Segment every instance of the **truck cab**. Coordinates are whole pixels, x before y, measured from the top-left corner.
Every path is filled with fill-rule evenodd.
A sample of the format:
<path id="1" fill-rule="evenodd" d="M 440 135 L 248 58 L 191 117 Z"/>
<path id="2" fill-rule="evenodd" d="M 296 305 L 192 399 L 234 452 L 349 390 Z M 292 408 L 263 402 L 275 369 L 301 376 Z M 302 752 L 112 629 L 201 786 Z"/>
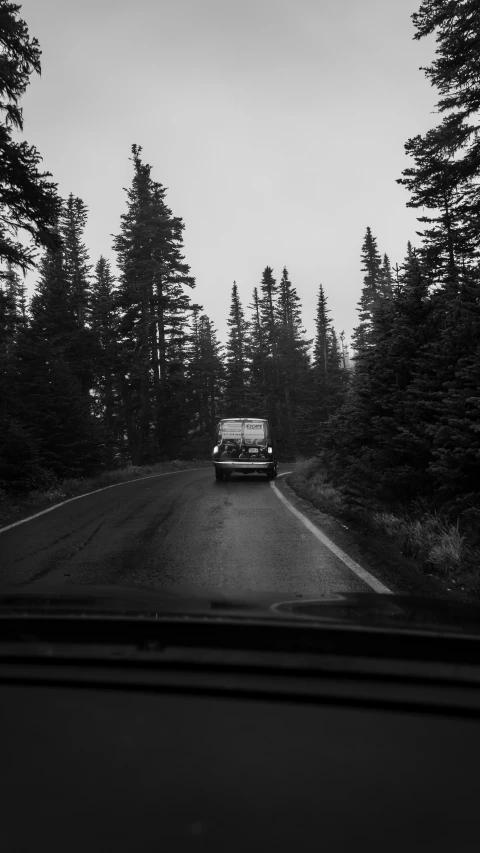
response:
<path id="1" fill-rule="evenodd" d="M 271 480 L 277 476 L 277 469 L 276 446 L 272 428 L 267 420 L 260 418 L 229 418 L 220 420 L 217 426 L 215 440 L 215 445 L 212 454 L 216 480 L 228 479 L 233 472 L 244 474 L 263 473 Z"/>

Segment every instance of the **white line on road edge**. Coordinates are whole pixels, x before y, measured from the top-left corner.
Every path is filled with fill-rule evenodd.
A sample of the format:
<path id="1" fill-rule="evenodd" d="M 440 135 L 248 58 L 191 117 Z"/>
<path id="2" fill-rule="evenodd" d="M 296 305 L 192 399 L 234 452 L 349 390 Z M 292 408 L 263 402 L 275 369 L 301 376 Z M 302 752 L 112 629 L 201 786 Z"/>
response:
<path id="1" fill-rule="evenodd" d="M 378 593 L 387 593 L 392 594 L 390 590 L 352 559 L 343 551 L 339 548 L 315 525 L 285 498 L 285 497 L 276 487 L 273 480 L 270 484 L 277 496 L 298 519 L 309 529 L 311 533 L 350 569 L 366 583 Z M 283 472 L 286 474 L 292 472 Z"/>
<path id="2" fill-rule="evenodd" d="M 0 534 L 29 521 L 39 517 L 56 509 L 66 504 L 84 497 L 92 495 L 96 493 L 122 485 L 139 482 L 140 481 L 156 477 L 182 473 L 189 471 L 204 470 L 208 470 L 206 468 L 184 469 L 180 471 L 164 472 L 157 474 L 150 475 L 140 478 L 134 478 L 130 480 L 112 484 L 108 486 L 80 495 L 73 497 L 33 515 L 2 528 L 0 528 Z"/>

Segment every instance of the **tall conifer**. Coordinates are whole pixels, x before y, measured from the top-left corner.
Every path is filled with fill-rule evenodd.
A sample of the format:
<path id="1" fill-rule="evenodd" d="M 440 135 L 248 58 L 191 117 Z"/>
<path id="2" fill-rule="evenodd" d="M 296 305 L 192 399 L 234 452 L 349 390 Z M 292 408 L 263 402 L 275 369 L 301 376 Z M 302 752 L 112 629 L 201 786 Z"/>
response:
<path id="1" fill-rule="evenodd" d="M 168 393 L 170 388 L 168 354 L 175 353 L 175 369 L 177 374 L 183 343 L 186 339 L 187 313 L 191 308 L 189 299 L 183 288 L 195 286 L 182 253 L 182 234 L 184 227 L 182 220 L 174 216 L 165 203 L 165 187 L 151 179 L 151 167 L 141 160 L 141 147 L 134 145 L 132 151 L 134 174 L 131 188 L 127 192 L 127 212 L 121 216 L 121 233 L 114 238 L 120 272 L 118 296 L 121 317 L 120 332 L 120 352 L 123 372 L 122 393 L 131 456 L 135 462 L 146 461 L 157 453 L 168 454 L 171 441 L 178 443 L 170 421 Z"/>
<path id="2" fill-rule="evenodd" d="M 23 130 L 23 116 L 20 100 L 27 88 L 32 73 L 41 73 L 40 59 L 41 51 L 37 40 L 30 37 L 26 23 L 19 16 L 20 6 L 7 0 L 0 0 L 0 40 L 2 47 L 0 88 L 0 262 L 8 262 L 24 271 L 34 266 L 37 246 L 58 245 L 55 230 L 59 204 L 55 184 L 49 181 L 50 173 L 39 171 L 41 157 L 36 148 L 24 142 L 13 141 L 12 129 Z"/>
<path id="3" fill-rule="evenodd" d="M 226 357 L 225 361 L 226 371 L 224 409 L 225 416 L 243 416 L 246 410 L 246 399 L 249 376 L 247 361 L 247 340 L 248 328 L 239 296 L 236 282 L 234 281 L 232 288 L 230 313 L 227 322 L 229 329 L 226 347 Z"/>

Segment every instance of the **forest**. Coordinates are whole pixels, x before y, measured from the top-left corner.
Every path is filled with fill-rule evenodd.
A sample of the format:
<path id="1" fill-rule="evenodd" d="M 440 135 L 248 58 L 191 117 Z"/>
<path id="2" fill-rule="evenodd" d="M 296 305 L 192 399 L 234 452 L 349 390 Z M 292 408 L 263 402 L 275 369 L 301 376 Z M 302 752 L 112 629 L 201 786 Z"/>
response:
<path id="1" fill-rule="evenodd" d="M 403 264 L 393 267 L 369 226 L 359 238 L 362 287 L 351 361 L 344 334 L 334 329 L 328 308 L 328 285 L 317 284 L 316 337 L 309 341 L 302 323 L 300 298 L 286 266 L 279 274 L 269 266 L 259 272 L 248 307 L 241 304 L 236 282 L 226 281 L 231 297 L 227 340 L 221 343 L 211 321 L 194 299 L 195 280 L 184 256 L 184 223 L 168 206 L 165 187 L 155 180 L 138 143 L 131 147 L 132 178 L 112 248 L 117 259 L 115 276 L 106 257 L 91 259 L 83 238 L 89 210 L 80 197 L 60 198 L 51 174 L 40 172 L 41 155 L 33 146 L 15 141 L 13 129 L 23 130 L 21 101 L 32 73 L 40 71 L 40 50 L 14 4 L 0 0 L 0 31 L 4 49 L 0 87 L 0 211 L 0 488 L 6 494 L 46 488 L 63 478 L 91 476 L 112 468 L 171 459 L 209 458 L 216 421 L 227 416 L 262 416 L 271 420 L 279 441 L 280 458 L 286 461 L 317 456 L 323 460 L 329 477 L 349 499 L 404 507 L 423 500 L 460 524 L 480 521 L 480 144 L 478 119 L 480 104 L 480 9 L 477 0 L 424 0 L 413 17 L 415 40 L 436 34 L 436 56 L 424 73 L 438 92 L 436 127 L 405 142 L 410 165 L 396 181 L 408 191 L 407 206 L 418 210 L 419 229 L 405 248 Z M 28 299 L 23 274 L 36 269 L 36 292 Z"/>

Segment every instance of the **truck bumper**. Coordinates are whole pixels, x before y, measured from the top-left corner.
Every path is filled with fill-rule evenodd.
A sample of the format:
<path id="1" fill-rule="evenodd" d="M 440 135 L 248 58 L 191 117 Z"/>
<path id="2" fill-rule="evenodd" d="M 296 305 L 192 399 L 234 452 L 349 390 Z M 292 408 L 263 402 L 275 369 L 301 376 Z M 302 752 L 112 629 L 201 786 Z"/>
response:
<path id="1" fill-rule="evenodd" d="M 214 467 L 219 470 L 230 471 L 237 471 L 245 473 L 259 471 L 274 471 L 275 467 L 275 461 L 256 461 L 254 462 L 238 460 L 228 460 L 226 461 L 214 461 Z"/>

